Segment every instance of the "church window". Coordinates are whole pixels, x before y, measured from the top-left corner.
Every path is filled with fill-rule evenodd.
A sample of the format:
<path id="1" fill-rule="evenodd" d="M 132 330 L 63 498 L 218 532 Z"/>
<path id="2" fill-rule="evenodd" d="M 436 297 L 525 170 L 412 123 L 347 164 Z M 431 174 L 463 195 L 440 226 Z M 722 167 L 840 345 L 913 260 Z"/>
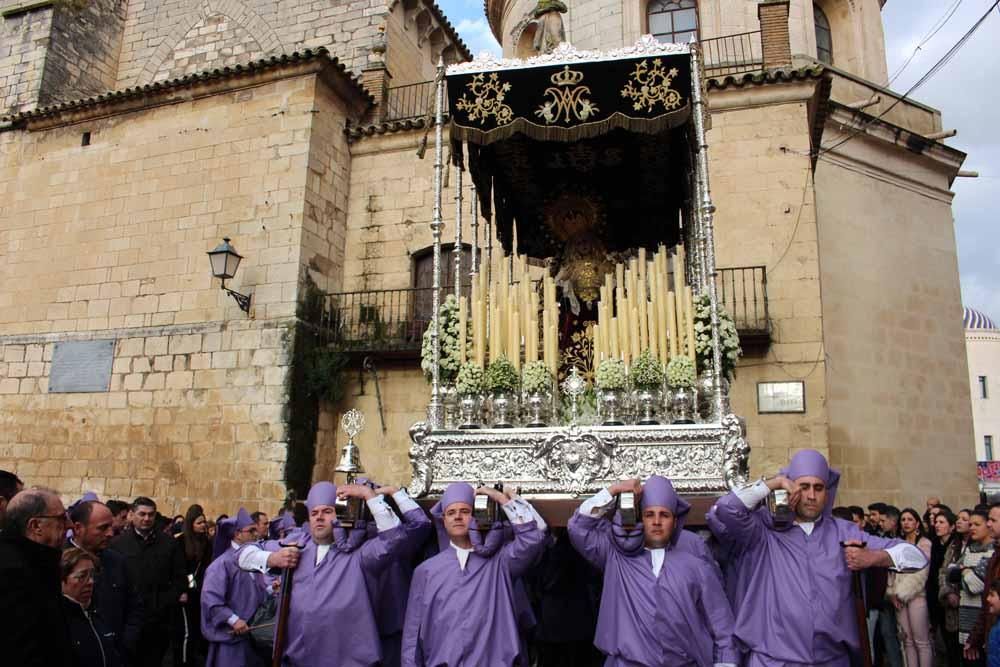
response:
<path id="1" fill-rule="evenodd" d="M 698 29 L 698 17 L 696 0 L 651 0 L 647 8 L 648 30 L 658 41 L 670 43 L 687 43 L 693 38 L 697 39 Z"/>
<path id="2" fill-rule="evenodd" d="M 823 10 L 818 5 L 814 4 L 814 17 L 818 60 L 827 64 L 833 64 L 833 57 L 832 34 L 829 21 Z"/>

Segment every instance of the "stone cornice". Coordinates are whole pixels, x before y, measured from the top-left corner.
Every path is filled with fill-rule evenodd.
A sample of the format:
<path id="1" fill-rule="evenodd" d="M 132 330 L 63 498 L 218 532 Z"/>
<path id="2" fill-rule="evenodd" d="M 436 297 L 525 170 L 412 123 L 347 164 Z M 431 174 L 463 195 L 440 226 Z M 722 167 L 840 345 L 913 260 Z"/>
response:
<path id="1" fill-rule="evenodd" d="M 427 8 L 448 36 L 449 40 L 454 44 L 462 56 L 464 60 L 471 60 L 473 55 L 441 8 L 432 0 L 422 0 L 422 4 Z M 390 11 L 396 5 L 399 0 L 391 0 L 389 7 Z"/>
<path id="2" fill-rule="evenodd" d="M 247 64 L 211 70 L 161 82 L 114 91 L 93 97 L 48 106 L 3 118 L 14 128 L 41 130 L 168 104 L 174 104 L 231 91 L 256 86 L 291 77 L 315 74 L 336 91 L 359 118 L 374 103 L 374 99 L 337 58 L 330 58 L 328 50 L 322 48 L 262 59 Z"/>

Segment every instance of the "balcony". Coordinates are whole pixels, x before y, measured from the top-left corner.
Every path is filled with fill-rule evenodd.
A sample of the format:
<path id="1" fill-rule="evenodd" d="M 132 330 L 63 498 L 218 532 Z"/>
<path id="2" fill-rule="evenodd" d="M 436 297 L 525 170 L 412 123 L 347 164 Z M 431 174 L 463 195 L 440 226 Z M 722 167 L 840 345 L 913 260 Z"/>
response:
<path id="1" fill-rule="evenodd" d="M 747 73 L 761 70 L 763 66 L 761 31 L 756 31 L 700 40 L 705 59 L 705 72 L 707 77 L 719 77 Z M 386 92 L 385 110 L 383 120 L 387 122 L 411 120 L 431 115 L 435 99 L 433 81 L 421 82 L 388 88 Z"/>
<path id="2" fill-rule="evenodd" d="M 319 325 L 327 342 L 358 356 L 376 354 L 384 358 L 403 360 L 419 359 L 423 334 L 429 323 L 432 310 L 432 288 L 418 288 L 345 292 L 324 295 Z M 751 266 L 719 269 L 716 283 L 720 302 L 734 318 L 744 350 L 751 353 L 766 348 L 770 341 L 765 266 Z M 442 294 L 452 293 L 453 288 L 445 286 Z"/>

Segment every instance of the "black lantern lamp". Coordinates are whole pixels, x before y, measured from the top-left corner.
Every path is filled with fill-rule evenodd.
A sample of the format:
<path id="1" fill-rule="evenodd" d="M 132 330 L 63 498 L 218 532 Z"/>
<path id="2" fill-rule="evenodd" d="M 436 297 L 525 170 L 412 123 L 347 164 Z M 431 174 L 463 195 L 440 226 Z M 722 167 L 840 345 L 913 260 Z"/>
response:
<path id="1" fill-rule="evenodd" d="M 230 237 L 224 237 L 222 243 L 212 250 L 208 252 L 213 276 L 222 279 L 221 288 L 234 298 L 242 311 L 249 314 L 252 295 L 244 295 L 229 289 L 225 285 L 225 280 L 234 277 L 240 263 L 243 258 L 230 243 Z"/>

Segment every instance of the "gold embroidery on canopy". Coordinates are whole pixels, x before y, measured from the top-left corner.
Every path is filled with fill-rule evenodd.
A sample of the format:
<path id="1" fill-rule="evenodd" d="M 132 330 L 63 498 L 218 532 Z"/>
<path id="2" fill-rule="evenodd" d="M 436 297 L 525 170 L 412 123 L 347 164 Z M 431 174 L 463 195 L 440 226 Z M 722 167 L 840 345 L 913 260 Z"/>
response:
<path id="1" fill-rule="evenodd" d="M 582 72 L 571 70 L 567 64 L 563 70 L 551 76 L 550 81 L 556 86 L 547 88 L 545 92 L 545 96 L 551 96 L 552 100 L 547 100 L 536 110 L 535 115 L 541 117 L 548 125 L 561 120 L 569 124 L 572 120 L 586 121 L 599 111 L 598 107 L 590 100 L 585 97 L 591 93 L 589 86 L 579 85 L 583 80 L 584 76 Z"/>
<path id="2" fill-rule="evenodd" d="M 470 121 L 477 121 L 481 124 L 485 124 L 490 117 L 494 117 L 497 125 L 505 125 L 513 120 L 513 111 L 511 107 L 503 103 L 507 93 L 512 89 L 510 82 L 501 83 L 497 73 L 490 73 L 488 81 L 484 72 L 474 76 L 466 86 L 474 97 L 470 100 L 465 93 L 456 104 L 458 109 L 467 112 Z"/>
<path id="3" fill-rule="evenodd" d="M 634 101 L 633 108 L 638 111 L 652 111 L 657 104 L 663 104 L 665 110 L 670 111 L 679 107 L 682 101 L 681 94 L 671 87 L 673 80 L 679 73 L 676 68 L 665 70 L 661 59 L 657 58 L 652 61 L 653 65 L 651 69 L 646 60 L 637 63 L 635 71 L 630 75 L 630 80 L 621 91 L 622 97 L 630 98 Z"/>

